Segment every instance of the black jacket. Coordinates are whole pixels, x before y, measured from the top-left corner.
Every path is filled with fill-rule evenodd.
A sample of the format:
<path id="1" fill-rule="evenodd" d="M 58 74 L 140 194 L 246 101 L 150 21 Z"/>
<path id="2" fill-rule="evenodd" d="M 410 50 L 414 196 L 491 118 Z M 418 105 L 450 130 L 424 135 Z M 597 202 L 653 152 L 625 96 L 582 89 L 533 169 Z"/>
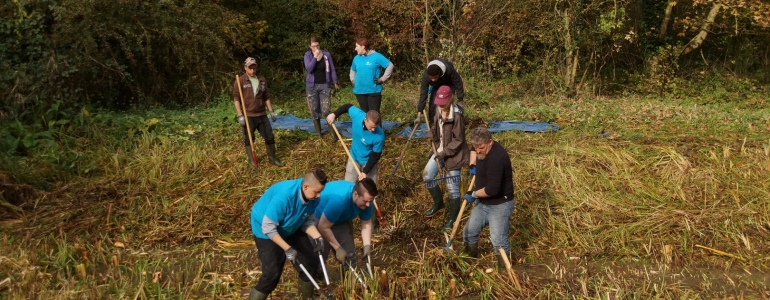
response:
<path id="1" fill-rule="evenodd" d="M 464 98 L 464 93 L 463 80 L 449 61 L 438 58 L 440 59 L 435 59 L 428 64 L 428 66 L 435 64 L 442 66 L 443 64 L 443 73 L 436 82 L 431 82 L 427 73 L 427 66 L 423 73 L 420 90 L 420 96 L 417 108 L 417 112 L 423 112 L 428 96 L 428 87 L 433 86 L 432 92 L 435 93 L 441 85 L 446 85 L 452 88 L 456 102 L 462 102 Z"/>

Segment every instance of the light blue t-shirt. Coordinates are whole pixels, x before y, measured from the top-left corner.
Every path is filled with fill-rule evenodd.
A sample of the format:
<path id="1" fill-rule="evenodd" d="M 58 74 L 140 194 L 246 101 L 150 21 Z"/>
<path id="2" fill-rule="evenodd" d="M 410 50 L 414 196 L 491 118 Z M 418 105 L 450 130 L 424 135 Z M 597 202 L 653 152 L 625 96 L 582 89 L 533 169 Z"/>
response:
<path id="1" fill-rule="evenodd" d="M 363 123 L 366 116 L 365 112 L 355 106 L 351 106 L 348 111 L 352 121 L 352 136 L 353 138 L 350 150 L 354 161 L 361 165 L 365 165 L 367 162 L 371 153 L 374 152 L 381 153 L 383 150 L 385 136 L 384 132 L 379 125 L 374 132 L 364 129 Z"/>
<path id="2" fill-rule="evenodd" d="M 351 182 L 343 180 L 328 182 L 321 194 L 318 205 L 315 211 L 315 216 L 319 221 L 323 214 L 332 224 L 341 224 L 352 220 L 359 216 L 362 221 L 371 220 L 372 214 L 372 205 L 363 210 L 356 206 L 352 198 L 352 194 L 355 184 Z"/>
<path id="3" fill-rule="evenodd" d="M 383 70 L 392 63 L 383 55 L 375 51 L 368 55 L 356 55 L 353 60 L 351 70 L 355 72 L 353 92 L 355 94 L 363 94 L 380 93 L 382 90 L 382 85 L 375 84 L 375 79 L 381 77 Z"/>
<path id="4" fill-rule="evenodd" d="M 273 185 L 269 188 L 265 192 L 252 207 L 251 212 L 250 221 L 253 234 L 258 238 L 265 239 L 270 239 L 262 230 L 262 222 L 265 215 L 271 220 L 278 224 L 277 230 L 279 235 L 283 238 L 285 238 L 296 232 L 305 222 L 310 215 L 314 213 L 318 204 L 317 200 L 313 201 L 309 201 L 306 205 L 302 199 L 301 191 L 303 178 L 288 180 L 279 182 Z"/>

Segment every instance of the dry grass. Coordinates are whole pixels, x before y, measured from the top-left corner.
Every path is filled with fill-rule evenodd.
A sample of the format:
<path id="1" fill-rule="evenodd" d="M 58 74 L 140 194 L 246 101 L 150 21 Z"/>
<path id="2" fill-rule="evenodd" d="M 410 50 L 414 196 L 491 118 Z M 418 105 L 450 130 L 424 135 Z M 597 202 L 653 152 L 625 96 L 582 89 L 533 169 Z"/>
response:
<path id="1" fill-rule="evenodd" d="M 346 280 L 330 287 L 339 298 L 376 299 L 441 299 L 578 298 L 625 298 L 770 297 L 770 242 L 770 148 L 768 111 L 730 106 L 703 106 L 641 97 L 602 99 L 519 99 L 502 101 L 481 96 L 494 87 L 474 86 L 477 100 L 466 100 L 473 123 L 504 119 L 554 121 L 563 127 L 560 132 L 544 134 L 503 133 L 494 135 L 510 152 L 515 170 L 516 210 L 510 224 L 514 267 L 522 282 L 522 289 L 515 288 L 504 272 L 485 272 L 495 264 L 487 233 L 482 233 L 481 260 L 469 259 L 459 252 L 442 251 L 447 241 L 438 229 L 444 222 L 443 216 L 426 218 L 421 215 L 431 202 L 420 178 L 428 145 L 413 140 L 395 178 L 390 176 L 404 140 L 389 137 L 380 167 L 381 189 L 380 204 L 390 229 L 375 236 L 375 274 L 384 269 L 388 275 L 388 287 L 373 279 L 371 292 Z M 91 122 L 84 127 L 67 129 L 74 140 L 67 149 L 84 157 L 77 172 L 58 174 L 56 164 L 34 155 L 17 159 L 16 165 L 29 168 L 0 171 L 0 229 L 0 296 L 13 299 L 32 298 L 62 299 L 79 298 L 237 298 L 255 283 L 260 271 L 248 224 L 250 205 L 275 181 L 298 177 L 315 165 L 321 165 L 333 179 L 343 179 L 346 156 L 339 145 L 301 132 L 277 132 L 278 149 L 287 168 L 268 166 L 262 153 L 258 170 L 247 166 L 235 124 L 218 120 L 232 109 L 226 104 L 193 112 L 201 119 L 185 122 L 192 112 L 158 112 L 161 122 L 156 127 L 120 129 L 120 123 Z M 388 90 L 384 110 L 394 111 L 388 119 L 411 119 L 415 95 L 396 90 Z M 286 267 L 284 279 L 274 294 L 290 300 L 294 295 L 295 271 Z M 52 187 L 43 190 L 18 179 L 21 172 L 48 179 Z M 302 116 L 302 103 L 278 103 Z M 699 245 L 725 252 L 733 257 L 702 249 Z M 459 250 L 462 238 L 457 234 L 454 249 Z M 336 270 L 339 265 L 329 260 L 329 269 Z"/>

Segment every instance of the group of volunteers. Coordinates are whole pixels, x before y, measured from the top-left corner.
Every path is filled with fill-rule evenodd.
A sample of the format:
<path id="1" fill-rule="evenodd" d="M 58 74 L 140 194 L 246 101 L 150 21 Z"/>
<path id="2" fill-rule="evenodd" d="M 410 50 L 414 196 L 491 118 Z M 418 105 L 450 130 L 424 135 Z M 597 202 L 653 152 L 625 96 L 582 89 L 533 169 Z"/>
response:
<path id="1" fill-rule="evenodd" d="M 319 37 L 311 37 L 305 57 L 307 103 L 317 134 L 321 135 L 321 117 L 331 124 L 341 115 L 347 113 L 352 121 L 352 142 L 344 180 L 330 181 L 322 169 L 314 169 L 301 178 L 277 182 L 267 189 L 252 207 L 250 221 L 262 269 L 258 283 L 250 291 L 249 300 L 266 299 L 279 283 L 285 262 L 289 260 L 299 275 L 299 293 L 301 299 L 312 299 L 315 280 L 323 278 L 321 259 L 326 259 L 331 251 L 344 270 L 355 268 L 358 260 L 353 230 L 353 220 L 360 219 L 362 250 L 364 259 L 372 252 L 373 204 L 378 194 L 377 180 L 378 164 L 384 150 L 385 134 L 380 125 L 381 120 L 382 84 L 390 78 L 394 65 L 384 56 L 371 48 L 368 40 L 362 37 L 355 42 L 355 54 L 350 69 L 350 78 L 359 107 L 347 103 L 331 111 L 331 89 L 339 90 L 339 83 L 331 53 L 321 49 Z M 510 158 L 504 147 L 492 139 L 489 130 L 483 127 L 473 128 L 467 141 L 463 107 L 464 91 L 462 78 L 448 60 L 436 59 L 429 62 L 423 73 L 415 125 L 424 117 L 428 122 L 428 137 L 432 143 L 431 154 L 422 172 L 422 178 L 434 204 L 424 214 L 431 217 L 445 207 L 443 185 L 448 195 L 448 217 L 443 229 L 451 229 L 457 219 L 462 202 L 476 203 L 463 230 L 464 253 L 477 259 L 479 234 L 489 224 L 490 239 L 495 249 L 503 248 L 510 256 L 508 236 L 509 220 L 514 208 L 513 173 Z M 233 98 L 249 163 L 254 164 L 249 134 L 258 131 L 266 143 L 268 161 L 277 166 L 284 166 L 276 156 L 275 142 L 268 116 L 275 122 L 276 115 L 273 111 L 265 78 L 259 75 L 257 61 L 249 56 L 244 63 L 245 72 L 233 85 Z M 464 167 L 476 182 L 464 195 L 460 189 L 460 175 Z M 499 268 L 503 261 L 496 251 Z"/>

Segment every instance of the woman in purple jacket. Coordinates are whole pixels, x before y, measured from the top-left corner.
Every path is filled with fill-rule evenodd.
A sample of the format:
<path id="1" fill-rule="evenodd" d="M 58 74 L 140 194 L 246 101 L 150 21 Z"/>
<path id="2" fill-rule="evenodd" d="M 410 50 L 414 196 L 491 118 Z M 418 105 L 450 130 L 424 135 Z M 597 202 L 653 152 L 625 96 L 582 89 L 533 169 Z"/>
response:
<path id="1" fill-rule="evenodd" d="M 339 90 L 338 82 L 336 72 L 331 54 L 320 48 L 320 38 L 314 36 L 309 38 L 309 49 L 304 56 L 304 66 L 307 72 L 306 79 L 306 89 L 307 101 L 311 116 L 313 120 L 315 129 L 320 138 L 321 135 L 321 128 L 320 119 L 324 119 L 331 113 L 330 92 L 330 86 L 333 82 L 335 90 Z M 332 134 L 332 140 L 335 140 L 336 136 Z"/>

